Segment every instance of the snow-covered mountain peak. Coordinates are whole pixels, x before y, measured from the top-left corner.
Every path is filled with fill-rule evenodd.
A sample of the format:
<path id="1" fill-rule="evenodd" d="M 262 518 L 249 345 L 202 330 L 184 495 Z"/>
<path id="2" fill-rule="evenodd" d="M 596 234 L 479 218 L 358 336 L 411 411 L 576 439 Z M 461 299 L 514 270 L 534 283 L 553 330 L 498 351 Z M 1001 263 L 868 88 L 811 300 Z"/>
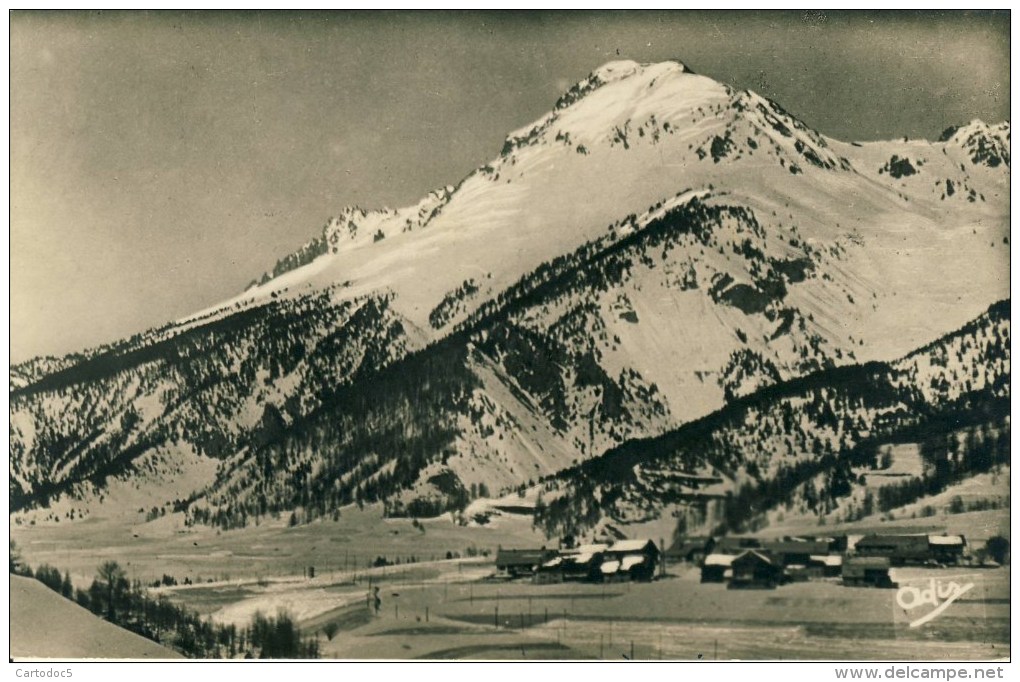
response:
<path id="1" fill-rule="evenodd" d="M 607 83 L 622 79 L 630 76 L 641 70 L 642 66 L 634 60 L 617 60 L 608 62 L 591 73 L 596 78 Z"/>
<path id="2" fill-rule="evenodd" d="M 709 78 L 696 75 L 678 61 L 643 64 L 627 60 L 610 62 L 598 68 L 563 94 L 549 113 L 508 135 L 501 155 L 505 157 L 522 148 L 534 146 L 540 142 L 561 142 L 570 146 L 581 145 L 581 155 L 592 145 L 602 143 L 623 144 L 630 130 L 640 126 L 660 132 L 691 117 L 721 110 L 732 93 L 731 89 Z"/>
<path id="3" fill-rule="evenodd" d="M 594 70 L 562 95 L 555 105 L 555 110 L 561 110 L 576 103 L 592 92 L 603 86 L 632 79 L 645 77 L 649 74 L 657 75 L 667 72 L 674 72 L 681 73 L 690 71 L 679 61 L 670 61 L 658 63 L 640 64 L 632 60 L 619 60 L 609 62 Z"/>
<path id="4" fill-rule="evenodd" d="M 639 63 L 633 60 L 614 60 L 606 63 L 593 71 L 589 78 L 593 76 L 606 83 L 617 81 L 637 75 L 641 75 L 646 73 L 659 74 L 669 71 L 681 73 L 694 73 L 681 62 L 677 60 L 668 60 L 660 62 Z"/>
<path id="5" fill-rule="evenodd" d="M 665 144 L 673 147 L 673 162 L 682 162 L 676 155 L 694 151 L 699 161 L 709 157 L 714 164 L 725 158 L 749 158 L 761 144 L 793 174 L 807 167 L 850 170 L 852 164 L 829 149 L 827 139 L 786 112 L 780 105 L 752 91 L 740 91 L 694 72 L 678 61 L 641 64 L 631 61 L 613 61 L 598 68 L 564 94 L 548 114 L 508 135 L 501 157 L 515 164 L 521 154 L 530 157 L 564 145 L 585 156 L 600 148 L 628 149 Z"/>
<path id="6" fill-rule="evenodd" d="M 439 317 L 454 325 L 487 295 L 494 294 L 557 253 L 598 236 L 605 225 L 675 195 L 678 189 L 714 188 L 757 196 L 770 214 L 789 194 L 793 175 L 798 202 L 829 202 L 852 186 L 854 171 L 884 183 L 898 181 L 884 198 L 873 197 L 877 214 L 887 210 L 886 201 L 905 202 L 900 194 L 980 200 L 996 196 L 994 167 L 972 182 L 959 167 L 967 158 L 988 167 L 997 162 L 1008 169 L 1008 125 L 990 127 L 978 121 L 956 131 L 948 156 L 915 142 L 850 145 L 825 137 L 786 112 L 779 104 L 753 91 L 740 91 L 694 72 L 675 61 L 646 64 L 618 60 L 600 66 L 566 92 L 546 115 L 509 135 L 499 156 L 453 185 L 431 192 L 415 204 L 393 211 L 349 207 L 330 220 L 319 237 L 289 257 L 227 305 L 273 296 L 346 282 L 350 297 L 381 289 L 397 292 L 393 306 L 419 328 L 430 329 Z M 473 290 L 484 280 L 485 288 L 457 306 L 458 316 L 432 315 L 459 291 Z M 492 239 L 514 239 L 515 256 L 510 264 L 491 250 Z M 898 172 L 908 156 L 917 177 Z"/>
<path id="7" fill-rule="evenodd" d="M 103 351 L 19 366 L 12 371 L 11 480 L 22 504 L 34 504 L 58 484 L 69 490 L 133 456 L 135 472 L 172 454 L 171 464 L 230 462 L 200 481 L 167 492 L 171 500 L 207 495 L 191 517 L 227 525 L 303 504 L 302 490 L 331 491 L 321 510 L 404 495 L 456 495 L 481 482 L 506 491 L 617 446 L 705 416 L 755 389 L 838 365 L 898 357 L 964 324 L 992 302 L 1009 296 L 1009 124 L 969 123 L 936 143 L 911 139 L 849 144 L 825 137 L 756 92 L 735 90 L 673 62 L 651 64 L 622 61 L 602 65 L 564 94 L 548 114 L 509 136 L 502 154 L 459 180 L 397 210 L 344 207 L 313 238 L 234 298 Z M 935 390 L 945 366 L 933 367 L 925 379 Z M 414 511 L 446 510 L 445 500 Z"/>

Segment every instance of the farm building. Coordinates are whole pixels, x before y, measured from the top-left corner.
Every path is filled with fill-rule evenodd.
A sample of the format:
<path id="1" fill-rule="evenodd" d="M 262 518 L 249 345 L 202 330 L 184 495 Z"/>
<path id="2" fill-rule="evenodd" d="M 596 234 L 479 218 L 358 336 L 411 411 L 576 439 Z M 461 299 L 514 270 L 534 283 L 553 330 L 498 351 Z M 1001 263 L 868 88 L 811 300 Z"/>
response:
<path id="1" fill-rule="evenodd" d="M 884 588 L 893 588 L 897 586 L 892 581 L 889 574 L 890 566 L 890 561 L 887 557 L 851 556 L 844 560 L 842 568 L 842 580 L 844 585 L 851 586 L 868 586 Z"/>
<path id="2" fill-rule="evenodd" d="M 667 559 L 673 562 L 686 562 L 698 564 L 707 556 L 712 552 L 715 544 L 714 538 L 707 536 L 700 536 L 698 537 L 691 537 L 675 544 L 665 553 Z"/>
<path id="3" fill-rule="evenodd" d="M 657 562 L 645 555 L 639 554 L 629 554 L 622 557 L 619 561 L 619 565 L 618 574 L 621 580 L 644 581 L 649 581 L 654 580 Z"/>
<path id="4" fill-rule="evenodd" d="M 609 549 L 609 545 L 605 543 L 593 543 L 591 544 L 583 544 L 570 548 L 565 548 L 560 550 L 560 555 L 565 557 L 602 554 Z"/>
<path id="5" fill-rule="evenodd" d="M 712 549 L 712 553 L 737 555 L 749 549 L 760 549 L 762 545 L 758 538 L 748 537 L 725 536 L 717 539 Z"/>
<path id="6" fill-rule="evenodd" d="M 855 555 L 870 557 L 886 557 L 892 566 L 901 566 L 909 563 L 922 564 L 931 558 L 928 536 L 924 535 L 868 535 L 857 541 L 854 549 Z"/>
<path id="7" fill-rule="evenodd" d="M 580 545 L 575 548 L 561 552 L 562 562 L 561 570 L 564 580 L 592 581 L 601 579 L 600 567 L 603 562 L 603 555 L 609 545 L 601 544 Z"/>
<path id="8" fill-rule="evenodd" d="M 783 568 L 776 559 L 765 552 L 758 550 L 747 550 L 733 559 L 731 564 L 732 576 L 729 585 L 730 589 L 745 588 L 760 588 L 771 589 L 777 587 L 783 579 Z"/>
<path id="9" fill-rule="evenodd" d="M 622 572 L 628 579 L 637 580 L 652 580 L 661 559 L 661 553 L 655 542 L 649 539 L 636 539 L 634 540 L 619 540 L 613 543 L 603 554 L 604 560 L 600 569 L 604 576 L 614 575 L 613 571 L 607 572 L 607 568 L 612 569 L 611 561 L 620 562 L 615 572 Z"/>
<path id="10" fill-rule="evenodd" d="M 807 565 L 808 576 L 813 578 L 820 577 L 838 577 L 842 576 L 843 557 L 840 555 L 822 554 L 824 555 L 810 555 Z"/>
<path id="11" fill-rule="evenodd" d="M 550 584 L 563 582 L 564 578 L 563 567 L 564 558 L 560 556 L 556 556 L 538 567 L 533 576 L 533 581 L 537 584 Z"/>
<path id="12" fill-rule="evenodd" d="M 705 557 L 701 569 L 701 582 L 725 582 L 727 575 L 730 572 L 732 561 L 736 558 L 732 555 L 717 554 L 713 553 Z"/>
<path id="13" fill-rule="evenodd" d="M 511 577 L 528 576 L 533 575 L 542 565 L 556 557 L 556 551 L 544 549 L 507 549 L 499 548 L 496 558 L 496 567 L 499 572 L 505 573 Z"/>
<path id="14" fill-rule="evenodd" d="M 762 548 L 771 555 L 778 564 L 785 567 L 790 566 L 807 566 L 812 555 L 827 555 L 829 550 L 829 542 L 821 540 L 779 540 L 775 541 L 766 541 L 762 543 Z"/>
<path id="15" fill-rule="evenodd" d="M 928 535 L 928 541 L 930 557 L 940 563 L 947 564 L 958 564 L 963 556 L 966 545 L 966 541 L 963 535 Z"/>
<path id="16" fill-rule="evenodd" d="M 824 538 L 824 539 L 828 543 L 829 547 L 828 554 L 845 554 L 849 548 L 850 536 L 846 535 L 842 535 L 834 537 Z M 823 538 L 815 538 L 822 541 Z"/>
<path id="17" fill-rule="evenodd" d="M 621 582 L 629 579 L 627 572 L 622 570 L 621 561 L 609 558 L 605 558 L 599 567 L 599 574 L 601 582 Z"/>

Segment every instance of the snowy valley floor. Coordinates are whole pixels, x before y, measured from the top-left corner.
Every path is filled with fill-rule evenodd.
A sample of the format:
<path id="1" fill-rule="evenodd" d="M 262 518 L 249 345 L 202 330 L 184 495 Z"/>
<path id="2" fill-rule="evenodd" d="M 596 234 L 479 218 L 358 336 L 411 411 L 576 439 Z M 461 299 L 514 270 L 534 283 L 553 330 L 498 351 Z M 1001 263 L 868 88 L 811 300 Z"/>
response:
<path id="1" fill-rule="evenodd" d="M 904 585 L 927 587 L 930 580 L 975 584 L 972 590 L 923 627 L 908 627 L 913 615 L 896 606 L 895 590 L 852 588 L 825 582 L 797 583 L 770 590 L 727 590 L 724 585 L 700 583 L 697 567 L 671 565 L 668 577 L 649 584 L 537 584 L 490 580 L 496 547 L 534 547 L 547 543 L 523 517 L 499 517 L 488 527 L 459 527 L 446 518 L 424 521 L 424 532 L 405 520 L 383 520 L 375 509 L 347 512 L 341 520 L 288 529 L 280 524 L 229 532 L 175 527 L 172 518 L 136 526 L 100 521 L 12 528 L 14 538 L 32 567 L 44 563 L 70 570 L 76 586 L 87 588 L 100 561 L 115 558 L 133 577 L 150 583 L 164 573 L 195 584 L 159 589 L 174 600 L 218 621 L 247 624 L 257 610 L 270 615 L 283 608 L 295 616 L 306 633 L 318 633 L 323 657 L 370 659 L 623 659 L 660 659 L 965 660 L 1009 657 L 1009 569 L 893 569 L 893 579 Z M 923 520 L 932 529 L 966 521 L 970 530 L 1001 527 L 1009 512 L 999 510 Z M 399 566 L 365 568 L 376 556 L 402 560 Z M 368 606 L 367 595 L 376 586 L 383 602 L 377 615 Z M 490 556 L 466 557 L 469 547 Z M 329 622 L 337 626 L 332 639 L 325 636 Z M 447 550 L 465 558 L 446 560 Z M 417 563 L 402 563 L 413 554 Z M 314 565 L 315 578 L 305 577 Z"/>

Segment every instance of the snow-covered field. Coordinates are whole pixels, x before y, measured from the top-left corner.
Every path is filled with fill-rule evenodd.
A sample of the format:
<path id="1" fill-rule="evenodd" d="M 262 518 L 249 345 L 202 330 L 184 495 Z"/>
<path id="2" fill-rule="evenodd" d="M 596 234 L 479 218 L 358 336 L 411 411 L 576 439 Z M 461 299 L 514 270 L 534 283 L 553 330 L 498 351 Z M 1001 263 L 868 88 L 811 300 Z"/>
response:
<path id="1" fill-rule="evenodd" d="M 381 520 L 377 509 L 344 516 L 341 520 L 294 528 L 262 527 L 230 533 L 190 532 L 176 537 L 126 534 L 119 542 L 99 545 L 96 522 L 75 524 L 84 544 L 71 552 L 53 527 L 26 529 L 14 536 L 30 564 L 44 560 L 59 567 L 72 560 L 74 582 L 85 581 L 100 558 L 116 558 L 134 576 L 149 578 L 163 571 L 200 582 L 156 591 L 218 622 L 247 623 L 255 613 L 291 612 L 307 633 L 320 633 L 332 621 L 340 630 L 330 639 L 320 634 L 320 644 L 326 657 L 361 658 L 620 659 L 623 653 L 645 659 L 739 658 L 920 660 L 933 659 L 991 659 L 1009 655 L 1009 569 L 895 569 L 894 580 L 952 579 L 963 570 L 976 589 L 923 632 L 913 631 L 894 617 L 893 591 L 844 588 L 834 583 L 796 583 L 771 591 L 731 591 L 720 585 L 701 585 L 695 566 L 670 565 L 668 578 L 649 584 L 574 584 L 534 585 L 527 581 L 493 581 L 493 553 L 497 547 L 532 547 L 544 543 L 523 517 L 503 516 L 498 528 L 456 526 L 447 519 L 426 520 L 424 534 L 405 520 Z M 490 550 L 489 558 L 430 559 L 455 544 L 463 550 L 470 546 Z M 412 551 L 426 561 L 366 569 L 373 555 L 404 556 Z M 924 520 L 958 532 L 974 513 Z M 382 602 L 378 615 L 367 607 L 367 596 L 377 586 Z M 315 578 L 306 577 L 306 566 L 316 566 Z M 967 525 L 968 539 L 981 537 Z"/>
<path id="2" fill-rule="evenodd" d="M 119 562 L 131 577 L 149 584 L 167 574 L 182 583 L 186 578 L 196 583 L 235 584 L 269 581 L 300 580 L 310 566 L 323 581 L 339 580 L 344 572 L 363 574 L 378 557 L 403 564 L 412 556 L 418 561 L 445 561 L 447 553 L 467 559 L 471 552 L 493 554 L 500 545 L 507 547 L 536 547 L 548 542 L 532 529 L 530 517 L 506 515 L 493 524 L 460 526 L 449 515 L 421 521 L 421 529 L 412 525 L 412 519 L 383 519 L 381 505 L 367 505 L 363 511 L 351 506 L 337 522 L 327 520 L 290 528 L 282 519 L 241 530 L 221 531 L 204 526 L 186 527 L 179 513 L 146 524 L 140 516 L 107 520 L 91 519 L 70 523 L 12 526 L 12 536 L 30 566 L 47 563 L 70 571 L 77 587 L 88 587 L 99 564 L 111 558 Z"/>

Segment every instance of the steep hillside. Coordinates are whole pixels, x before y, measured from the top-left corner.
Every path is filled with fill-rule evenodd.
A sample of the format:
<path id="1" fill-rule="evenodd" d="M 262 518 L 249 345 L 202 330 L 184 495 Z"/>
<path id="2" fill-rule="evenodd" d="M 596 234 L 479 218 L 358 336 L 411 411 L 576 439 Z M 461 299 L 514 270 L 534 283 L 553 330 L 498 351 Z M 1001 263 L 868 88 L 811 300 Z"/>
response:
<path id="1" fill-rule="evenodd" d="M 391 513 L 430 513 L 464 504 L 472 495 L 511 491 L 632 440 L 667 432 L 771 385 L 835 367 L 902 355 L 962 325 L 1008 293 L 1009 123 L 991 127 L 977 121 L 933 141 L 842 143 L 815 132 L 769 100 L 692 73 L 680 63 L 611 62 L 569 90 L 547 115 L 508 136 L 499 156 L 464 179 L 402 209 L 343 208 L 300 250 L 284 257 L 239 296 L 172 324 L 73 356 L 33 360 L 11 369 L 11 504 L 40 522 L 75 519 L 101 508 L 151 514 L 187 508 L 192 519 L 233 526 L 263 515 L 293 512 L 296 520 L 334 513 L 346 503 L 386 500 Z M 961 372 L 985 371 L 968 363 Z"/>
<path id="2" fill-rule="evenodd" d="M 222 458 L 267 438 L 319 404 L 323 393 L 367 370 L 381 367 L 404 351 L 407 335 L 401 321 L 389 311 L 387 297 L 335 300 L 335 288 L 302 299 L 270 303 L 167 336 L 101 352 L 49 374 L 11 393 L 11 436 L 10 489 L 12 509 L 36 503 L 45 506 L 50 493 L 102 487 L 108 475 L 163 472 L 165 463 L 182 454 L 191 457 Z"/>
<path id="3" fill-rule="evenodd" d="M 34 659 L 183 659 L 179 653 L 101 619 L 75 603 L 61 596 L 34 579 L 10 575 L 10 652 L 12 657 L 19 660 Z"/>
<path id="4" fill-rule="evenodd" d="M 1009 462 L 1009 302 L 1003 301 L 969 324 L 898 361 L 833 368 L 768 388 L 734 402 L 720 411 L 656 438 L 632 441 L 543 482 L 544 502 L 536 512 L 536 522 L 550 534 L 586 532 L 603 526 L 643 522 L 672 513 L 684 527 L 743 532 L 761 527 L 772 510 L 798 508 L 825 515 L 848 501 L 862 476 L 882 473 L 880 446 L 904 442 L 921 443 L 921 467 L 889 494 L 897 497 L 879 501 L 887 510 L 936 492 L 965 476 Z"/>

